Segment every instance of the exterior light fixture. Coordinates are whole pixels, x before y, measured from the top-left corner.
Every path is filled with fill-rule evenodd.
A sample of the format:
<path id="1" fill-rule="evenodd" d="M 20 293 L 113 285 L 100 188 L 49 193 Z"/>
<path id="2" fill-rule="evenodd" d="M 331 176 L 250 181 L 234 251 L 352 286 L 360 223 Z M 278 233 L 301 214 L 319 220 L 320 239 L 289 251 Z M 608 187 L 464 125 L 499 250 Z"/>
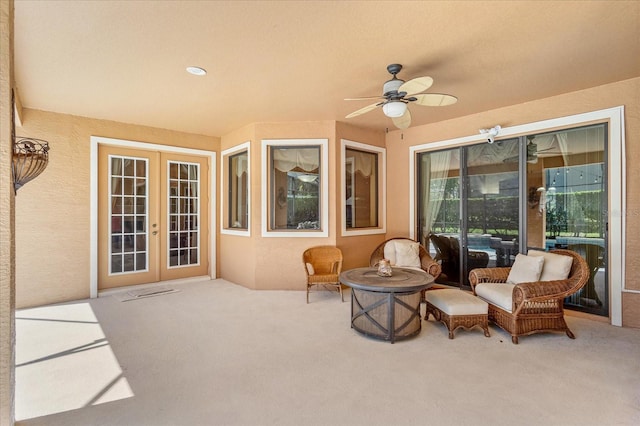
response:
<path id="1" fill-rule="evenodd" d="M 206 70 L 200 67 L 194 66 L 188 66 L 186 69 L 187 72 L 193 75 L 199 76 L 203 76 L 207 74 Z"/>
<path id="2" fill-rule="evenodd" d="M 481 134 L 485 135 L 488 143 L 491 144 L 495 141 L 495 137 L 500 133 L 501 128 L 500 124 L 495 126 L 489 129 L 479 129 L 480 134 Z"/>
<path id="3" fill-rule="evenodd" d="M 407 105 L 405 102 L 397 101 L 391 101 L 384 104 L 382 108 L 384 113 L 387 117 L 394 118 L 400 117 L 404 115 L 407 109 Z"/>

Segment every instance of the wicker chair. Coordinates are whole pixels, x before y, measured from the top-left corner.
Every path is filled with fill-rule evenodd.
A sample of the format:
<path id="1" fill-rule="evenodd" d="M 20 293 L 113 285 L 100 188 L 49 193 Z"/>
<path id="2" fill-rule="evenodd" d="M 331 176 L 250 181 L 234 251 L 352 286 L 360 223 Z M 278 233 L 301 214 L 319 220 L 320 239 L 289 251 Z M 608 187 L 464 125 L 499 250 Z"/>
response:
<path id="1" fill-rule="evenodd" d="M 421 264 L 421 269 L 435 278 L 441 274 L 441 265 L 433 259 L 423 245 L 419 244 L 419 256 Z M 394 240 L 404 240 L 414 242 L 413 240 L 400 237 L 395 237 L 387 240 L 380 244 L 372 253 L 370 257 L 370 266 L 374 268 L 378 262 L 384 258 L 384 249 L 387 242 Z M 425 301 L 425 290 L 421 290 L 421 301 Z"/>
<path id="2" fill-rule="evenodd" d="M 307 303 L 309 303 L 309 291 L 312 286 L 335 287 L 340 294 L 342 301 L 344 302 L 342 287 L 339 278 L 342 268 L 343 256 L 341 250 L 334 246 L 315 246 L 304 251 L 302 258 L 307 280 L 307 289 L 306 294 Z"/>
<path id="3" fill-rule="evenodd" d="M 420 245 L 419 248 L 419 255 L 421 263 L 421 268 L 426 272 L 434 277 L 439 276 L 441 272 L 441 267 L 430 255 L 427 251 L 424 246 Z M 387 242 L 394 240 L 404 240 L 416 242 L 410 239 L 397 237 L 386 240 L 380 244 L 372 253 L 370 257 L 370 266 L 375 266 L 378 262 L 384 258 L 384 248 Z"/>
<path id="4" fill-rule="evenodd" d="M 578 291 L 587 283 L 589 276 L 589 267 L 586 261 L 577 253 L 571 250 L 557 249 L 549 252 L 572 257 L 573 261 L 568 278 L 564 280 L 521 283 L 514 286 L 511 298 L 512 307 L 511 312 L 501 308 L 490 301 L 488 310 L 489 320 L 511 334 L 513 343 L 517 345 L 519 336 L 550 331 L 564 331 L 570 339 L 575 337 L 568 327 L 564 318 L 563 299 L 568 296 Z M 470 272 L 469 280 L 475 295 L 477 286 L 483 283 L 506 283 L 511 267 L 475 269 Z"/>

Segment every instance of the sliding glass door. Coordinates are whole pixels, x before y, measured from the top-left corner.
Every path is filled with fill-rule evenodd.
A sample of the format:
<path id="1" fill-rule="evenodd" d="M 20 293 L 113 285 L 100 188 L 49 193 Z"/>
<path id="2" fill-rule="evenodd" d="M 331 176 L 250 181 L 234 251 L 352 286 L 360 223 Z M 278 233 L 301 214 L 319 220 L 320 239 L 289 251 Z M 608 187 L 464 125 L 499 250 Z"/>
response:
<path id="1" fill-rule="evenodd" d="M 527 172 L 528 204 L 527 239 L 529 247 L 543 249 L 566 248 L 577 252 L 585 258 L 590 268 L 590 278 L 583 289 L 565 300 L 565 306 L 575 309 L 604 316 L 608 316 L 607 245 L 607 168 L 606 145 L 607 126 L 602 124 L 593 126 L 535 135 L 527 137 Z"/>
<path id="2" fill-rule="evenodd" d="M 568 307 L 601 315 L 608 315 L 606 236 L 607 187 L 606 182 L 606 124 L 526 136 L 517 138 L 418 154 L 417 234 L 436 260 L 442 264 L 443 274 L 435 279 L 441 284 L 463 287 L 468 286 L 468 272 L 474 268 L 511 266 L 517 254 L 533 249 L 568 248 L 581 254 L 591 266 L 591 278 L 582 291 L 564 301 Z"/>

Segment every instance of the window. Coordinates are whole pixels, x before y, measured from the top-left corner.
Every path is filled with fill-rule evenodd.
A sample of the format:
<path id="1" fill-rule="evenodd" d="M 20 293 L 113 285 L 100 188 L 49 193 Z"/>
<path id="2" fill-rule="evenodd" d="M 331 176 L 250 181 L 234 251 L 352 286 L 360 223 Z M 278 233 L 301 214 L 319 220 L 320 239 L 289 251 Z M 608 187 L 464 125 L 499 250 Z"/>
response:
<path id="1" fill-rule="evenodd" d="M 250 187 L 249 183 L 250 163 L 249 147 L 251 143 L 247 142 L 222 152 L 221 185 L 221 193 L 226 195 L 222 196 L 221 215 L 222 219 L 221 228 L 221 233 L 226 234 L 243 235 L 250 236 Z"/>
<path id="2" fill-rule="evenodd" d="M 386 232 L 386 223 L 384 213 L 384 205 L 386 201 L 385 176 L 386 162 L 386 149 L 347 140 L 342 140 L 342 171 L 341 175 L 342 187 L 342 236 L 353 235 L 377 234 Z"/>
<path id="3" fill-rule="evenodd" d="M 327 148 L 327 140 L 263 140 L 263 236 L 294 236 L 327 237 L 328 233 Z"/>

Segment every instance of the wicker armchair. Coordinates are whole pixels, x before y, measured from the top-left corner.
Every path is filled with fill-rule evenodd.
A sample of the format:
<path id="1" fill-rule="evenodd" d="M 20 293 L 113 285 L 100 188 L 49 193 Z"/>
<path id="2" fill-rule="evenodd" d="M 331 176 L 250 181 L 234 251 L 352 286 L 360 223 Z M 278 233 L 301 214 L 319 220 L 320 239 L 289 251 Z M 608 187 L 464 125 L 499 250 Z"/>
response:
<path id="1" fill-rule="evenodd" d="M 342 301 L 344 302 L 342 287 L 339 278 L 342 268 L 343 256 L 341 250 L 334 246 L 316 246 L 308 249 L 303 252 L 302 258 L 307 280 L 306 300 L 309 304 L 309 291 L 312 286 L 335 287 L 340 294 Z"/>
<path id="2" fill-rule="evenodd" d="M 419 248 L 419 255 L 422 269 L 426 272 L 434 277 L 440 276 L 441 271 L 441 267 L 430 255 L 427 251 L 424 246 L 420 245 Z M 370 257 L 370 266 L 375 266 L 380 260 L 384 258 L 384 248 L 387 242 L 394 240 L 404 240 L 416 242 L 410 239 L 397 237 L 389 239 L 380 244 L 372 253 Z"/>
<path id="3" fill-rule="evenodd" d="M 572 257 L 573 261 L 568 278 L 564 280 L 521 283 L 514 285 L 511 297 L 512 309 L 508 311 L 487 300 L 489 304 L 488 319 L 512 335 L 512 343 L 517 344 L 519 336 L 550 331 L 564 331 L 570 339 L 575 337 L 568 327 L 564 318 L 563 299 L 568 296 L 578 291 L 587 283 L 589 276 L 589 267 L 586 261 L 577 253 L 570 250 L 556 249 L 549 252 Z M 470 283 L 475 295 L 478 286 L 484 283 L 506 283 L 511 267 L 473 269 L 469 274 Z"/>

